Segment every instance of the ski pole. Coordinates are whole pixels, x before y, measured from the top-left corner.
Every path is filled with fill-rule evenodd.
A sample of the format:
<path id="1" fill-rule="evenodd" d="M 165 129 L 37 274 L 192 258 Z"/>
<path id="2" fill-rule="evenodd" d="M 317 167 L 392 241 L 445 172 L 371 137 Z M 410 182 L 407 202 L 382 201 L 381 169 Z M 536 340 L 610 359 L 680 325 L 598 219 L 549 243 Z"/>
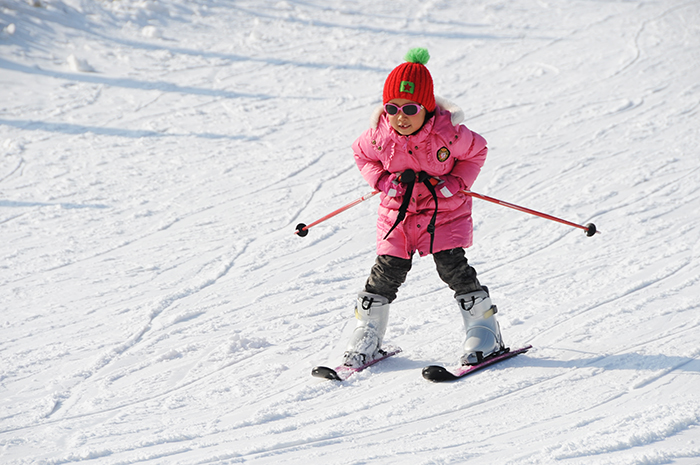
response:
<path id="1" fill-rule="evenodd" d="M 365 195 L 342 207 L 315 221 L 308 225 L 303 223 L 299 223 L 296 227 L 295 234 L 301 237 L 305 237 L 308 233 L 308 230 L 312 227 L 328 219 L 333 217 L 342 212 L 370 198 L 379 193 L 379 189 Z"/>
<path id="2" fill-rule="evenodd" d="M 469 196 L 477 198 L 527 213 L 570 226 L 584 230 L 587 236 L 590 237 L 600 232 L 592 222 L 585 225 L 581 225 L 574 223 L 543 213 L 527 208 L 510 203 L 470 191 L 466 190 L 460 191 Z"/>

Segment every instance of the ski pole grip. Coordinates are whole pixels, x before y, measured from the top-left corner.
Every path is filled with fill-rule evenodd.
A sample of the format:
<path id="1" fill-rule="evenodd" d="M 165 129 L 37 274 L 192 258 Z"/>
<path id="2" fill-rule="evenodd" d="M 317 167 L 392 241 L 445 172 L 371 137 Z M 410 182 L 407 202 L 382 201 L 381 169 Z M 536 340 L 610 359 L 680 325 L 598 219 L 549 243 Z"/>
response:
<path id="1" fill-rule="evenodd" d="M 402 172 L 398 179 L 401 183 L 409 184 L 414 183 L 416 179 L 416 172 L 410 169 L 406 169 L 403 173 Z"/>

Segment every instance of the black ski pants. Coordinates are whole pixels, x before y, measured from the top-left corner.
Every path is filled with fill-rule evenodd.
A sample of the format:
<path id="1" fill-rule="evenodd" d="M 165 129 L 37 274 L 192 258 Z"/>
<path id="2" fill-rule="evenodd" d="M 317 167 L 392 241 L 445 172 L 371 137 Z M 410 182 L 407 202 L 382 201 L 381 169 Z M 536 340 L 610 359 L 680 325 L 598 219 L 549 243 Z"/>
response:
<path id="1" fill-rule="evenodd" d="M 477 278 L 476 270 L 469 265 L 463 247 L 433 253 L 433 257 L 439 277 L 455 292 L 455 296 L 483 289 Z M 377 294 L 385 297 L 391 302 L 396 299 L 398 289 L 405 281 L 406 277 L 412 266 L 412 259 L 405 259 L 387 255 L 379 255 L 376 260 L 365 286 L 365 292 Z"/>

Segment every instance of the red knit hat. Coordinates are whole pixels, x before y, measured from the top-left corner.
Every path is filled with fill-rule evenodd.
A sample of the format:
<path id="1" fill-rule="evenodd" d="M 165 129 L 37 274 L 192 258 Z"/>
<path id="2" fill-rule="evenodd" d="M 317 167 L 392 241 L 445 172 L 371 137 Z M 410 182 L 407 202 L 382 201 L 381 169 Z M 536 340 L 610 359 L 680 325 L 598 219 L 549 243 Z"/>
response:
<path id="1" fill-rule="evenodd" d="M 430 56 L 426 48 L 413 48 L 406 54 L 405 58 L 406 62 L 398 66 L 390 73 L 385 82 L 383 93 L 383 103 L 386 103 L 393 99 L 398 98 L 410 100 L 421 104 L 429 112 L 434 111 L 436 105 L 435 101 L 432 78 L 426 66 Z"/>

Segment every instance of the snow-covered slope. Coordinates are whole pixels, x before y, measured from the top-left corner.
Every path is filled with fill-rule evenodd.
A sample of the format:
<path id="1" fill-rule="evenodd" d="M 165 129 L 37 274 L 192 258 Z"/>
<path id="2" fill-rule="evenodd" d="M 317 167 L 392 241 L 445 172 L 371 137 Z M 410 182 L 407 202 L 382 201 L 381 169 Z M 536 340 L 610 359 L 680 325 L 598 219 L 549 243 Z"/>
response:
<path id="1" fill-rule="evenodd" d="M 200 464 L 211 463 L 450 464 L 700 464 L 700 151 L 700 3 L 681 0 L 619 1 L 562 0 L 408 1 L 0 0 L 0 459 L 1 463 Z M 475 199 L 476 244 L 467 253 L 499 307 L 504 338 L 511 345 L 534 344 L 531 352 L 456 383 L 436 386 L 420 378 L 426 364 L 455 362 L 461 342 L 460 315 L 430 258 L 418 259 L 394 306 L 387 340 L 405 352 L 341 385 L 309 377 L 314 364 L 338 362 L 338 344 L 374 258 L 375 198 L 313 228 L 305 239 L 293 234 L 296 223 L 312 221 L 370 191 L 354 165 L 349 145 L 367 126 L 387 74 L 414 45 L 429 48 L 436 92 L 463 107 L 467 126 L 488 138 L 491 154 L 473 190 L 581 223 L 595 222 L 603 233 L 590 239 L 578 230 Z"/>

